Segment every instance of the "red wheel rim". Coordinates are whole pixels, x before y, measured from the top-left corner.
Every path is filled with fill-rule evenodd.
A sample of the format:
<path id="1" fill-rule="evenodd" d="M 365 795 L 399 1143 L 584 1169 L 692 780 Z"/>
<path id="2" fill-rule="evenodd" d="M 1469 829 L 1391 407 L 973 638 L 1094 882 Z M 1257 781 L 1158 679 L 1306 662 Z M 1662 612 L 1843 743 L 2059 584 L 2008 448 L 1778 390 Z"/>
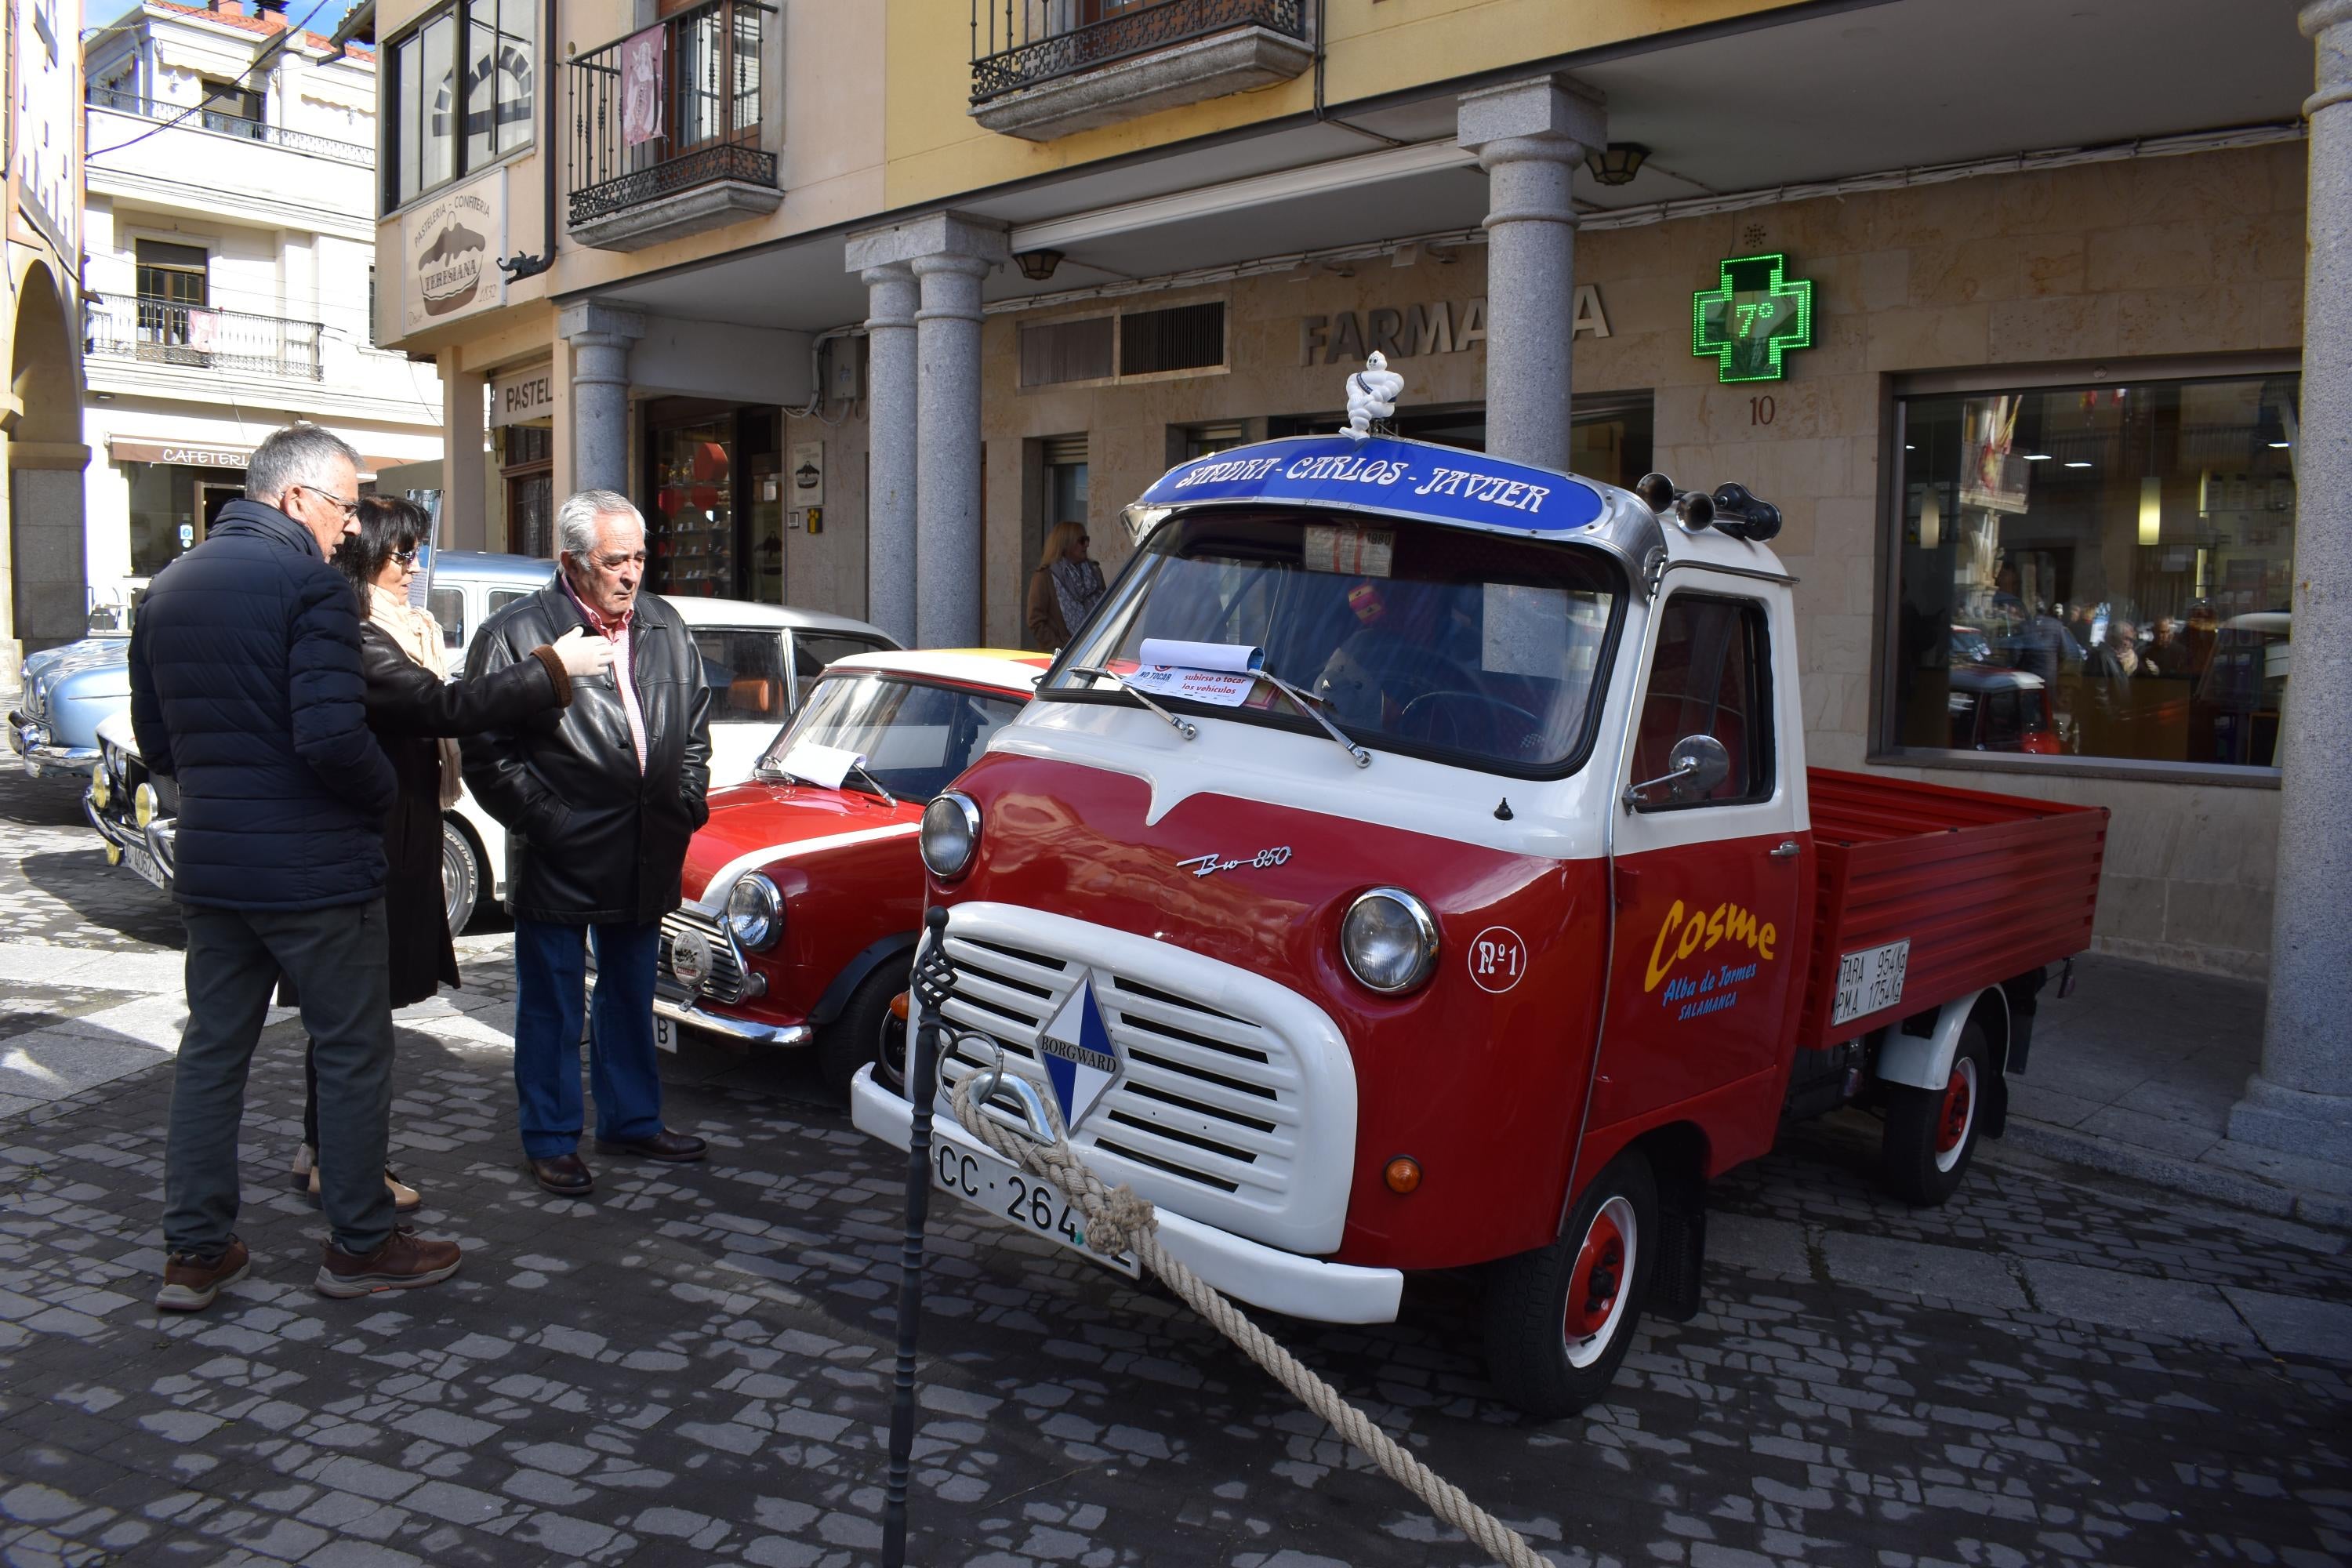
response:
<path id="1" fill-rule="evenodd" d="M 1950 1153 L 1961 1143 L 1969 1127 L 1972 1099 L 1972 1078 L 1956 1064 L 1947 1085 L 1938 1120 L 1937 1151 L 1938 1154 Z"/>
<path id="2" fill-rule="evenodd" d="M 1566 1334 L 1572 1341 L 1588 1339 L 1604 1328 L 1624 1283 L 1626 1251 L 1623 1237 L 1612 1218 L 1605 1212 L 1597 1216 L 1580 1250 L 1567 1292 L 1564 1317 Z"/>

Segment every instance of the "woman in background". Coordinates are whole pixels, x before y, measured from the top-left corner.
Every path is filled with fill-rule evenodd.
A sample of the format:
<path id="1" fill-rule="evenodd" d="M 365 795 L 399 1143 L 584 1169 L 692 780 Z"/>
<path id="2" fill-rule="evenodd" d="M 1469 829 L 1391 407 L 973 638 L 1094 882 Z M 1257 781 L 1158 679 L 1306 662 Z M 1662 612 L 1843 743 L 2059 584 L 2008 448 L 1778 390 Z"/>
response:
<path id="1" fill-rule="evenodd" d="M 1071 521 L 1056 524 L 1047 537 L 1042 556 L 1028 586 L 1025 621 L 1034 646 L 1045 652 L 1061 649 L 1103 596 L 1107 587 L 1101 568 L 1088 557 L 1089 539 L 1084 524 Z"/>
<path id="2" fill-rule="evenodd" d="M 573 679 L 603 674 L 611 663 L 613 644 L 579 627 L 526 658 L 473 682 L 451 684 L 439 625 L 407 601 L 420 544 L 429 534 L 430 520 L 421 508 L 403 499 L 367 496 L 358 502 L 358 532 L 346 537 L 333 559 L 360 596 L 362 619 L 361 655 L 369 723 L 394 769 L 398 793 L 383 828 L 388 871 L 385 898 L 392 1006 L 397 1008 L 432 997 L 440 984 L 460 985 L 442 884 L 442 814 L 457 802 L 461 785 L 457 736 L 515 724 L 530 714 L 569 704 Z M 293 1162 L 289 1181 L 296 1190 L 317 1196 L 317 1082 L 314 1057 L 306 1044 L 304 1141 Z M 422 1196 L 387 1170 L 386 1180 L 399 1211 L 419 1207 Z"/>

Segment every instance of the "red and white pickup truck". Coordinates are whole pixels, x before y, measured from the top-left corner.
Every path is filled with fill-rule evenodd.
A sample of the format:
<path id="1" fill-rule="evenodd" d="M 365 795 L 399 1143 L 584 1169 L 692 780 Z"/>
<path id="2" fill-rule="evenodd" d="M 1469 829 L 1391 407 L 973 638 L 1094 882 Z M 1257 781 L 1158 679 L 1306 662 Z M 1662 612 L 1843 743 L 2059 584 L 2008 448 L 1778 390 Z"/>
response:
<path id="1" fill-rule="evenodd" d="M 1140 549 L 1015 721 L 926 814 L 919 841 L 954 968 L 945 1082 L 1003 1060 L 1055 1099 L 1085 1159 L 1156 1204 L 1164 1243 L 1205 1278 L 1246 1302 L 1312 1320 L 1391 1320 L 1410 1271 L 1481 1268 L 1490 1372 L 1503 1394 L 1538 1415 L 1571 1413 L 1607 1387 L 1642 1311 L 1685 1319 L 1698 1310 L 1706 1180 L 1768 1150 L 1784 1121 L 1852 1102 L 1884 1111 L 1887 1184 L 1912 1202 L 1941 1202 L 2005 1114 L 2004 1074 L 2024 1068 L 2045 968 L 2088 945 L 2106 814 L 1806 767 L 1792 581 L 1768 545 L 1780 516 L 1737 487 L 1684 495 L 1655 475 L 1637 493 L 1447 447 L 1346 436 L 1273 441 L 1180 466 L 1129 510 Z M 1065 1205 L 940 1118 L 937 1184 L 1065 1246 L 1077 1238 Z M 852 1090 L 857 1125 L 905 1148 L 912 1110 L 901 1089 L 866 1071 Z"/>

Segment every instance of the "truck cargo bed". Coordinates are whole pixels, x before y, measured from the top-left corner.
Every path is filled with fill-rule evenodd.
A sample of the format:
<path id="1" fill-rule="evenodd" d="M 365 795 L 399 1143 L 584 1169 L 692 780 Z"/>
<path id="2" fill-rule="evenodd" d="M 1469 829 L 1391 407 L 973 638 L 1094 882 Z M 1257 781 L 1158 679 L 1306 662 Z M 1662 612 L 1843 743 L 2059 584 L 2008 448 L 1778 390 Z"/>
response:
<path id="1" fill-rule="evenodd" d="M 1797 1045 L 1816 1050 L 2080 952 L 2089 945 L 2108 816 L 2106 808 L 2073 806 L 1814 767 L 1808 770 L 1817 897 L 1807 990 Z M 1911 943 L 1901 993 L 1895 1004 L 1843 1022 L 1832 1020 L 1841 957 L 1904 941 Z"/>

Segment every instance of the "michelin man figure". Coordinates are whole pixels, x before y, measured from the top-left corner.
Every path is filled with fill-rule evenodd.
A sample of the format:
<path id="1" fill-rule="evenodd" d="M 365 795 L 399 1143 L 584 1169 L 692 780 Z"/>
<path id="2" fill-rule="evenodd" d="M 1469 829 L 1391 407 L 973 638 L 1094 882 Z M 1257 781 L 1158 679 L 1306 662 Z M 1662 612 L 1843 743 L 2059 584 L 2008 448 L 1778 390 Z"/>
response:
<path id="1" fill-rule="evenodd" d="M 1395 400 L 1404 389 L 1404 377 L 1389 370 L 1384 355 L 1377 350 L 1370 354 L 1365 369 L 1350 374 L 1347 382 L 1347 413 L 1349 423 L 1340 433 L 1359 441 L 1368 438 L 1372 422 L 1391 418 L 1395 413 Z"/>

